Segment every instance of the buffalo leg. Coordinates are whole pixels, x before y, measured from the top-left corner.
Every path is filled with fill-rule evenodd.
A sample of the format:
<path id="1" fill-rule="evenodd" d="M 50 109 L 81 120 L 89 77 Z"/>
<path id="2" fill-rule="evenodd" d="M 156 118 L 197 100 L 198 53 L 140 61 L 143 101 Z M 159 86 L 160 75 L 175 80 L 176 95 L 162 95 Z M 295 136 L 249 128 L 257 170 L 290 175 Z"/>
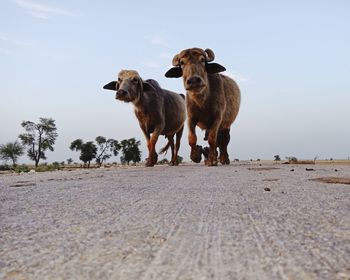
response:
<path id="1" fill-rule="evenodd" d="M 220 154 L 219 159 L 221 164 L 225 165 L 230 164 L 229 156 L 227 151 L 227 147 L 230 141 L 230 129 L 225 129 L 218 132 L 218 142 L 217 144 L 219 148 L 220 152 Z"/>
<path id="2" fill-rule="evenodd" d="M 178 153 L 180 146 L 181 139 L 183 132 L 183 127 L 184 129 L 183 125 L 182 127 L 176 134 L 176 138 L 175 151 L 176 152 L 172 153 L 172 158 L 171 162 L 172 164 L 170 165 L 177 165 L 179 164 L 178 159 Z"/>
<path id="3" fill-rule="evenodd" d="M 167 138 L 168 138 L 168 142 L 170 146 L 171 150 L 171 160 L 169 164 L 171 166 L 175 164 L 173 164 L 174 152 L 174 135 L 168 135 Z"/>
<path id="4" fill-rule="evenodd" d="M 157 163 L 158 157 L 158 156 L 155 150 L 155 146 L 159 136 L 159 133 L 155 131 L 150 138 L 149 142 L 148 143 L 148 148 L 149 152 L 148 159 L 146 163 L 147 168 L 148 167 L 151 167 L 155 165 Z"/>
<path id="5" fill-rule="evenodd" d="M 190 157 L 193 162 L 198 163 L 201 161 L 202 149 L 202 147 L 197 145 L 197 137 L 195 131 L 196 123 L 189 119 L 188 122 L 189 134 L 188 136 L 189 144 L 191 148 L 191 152 Z"/>
<path id="6" fill-rule="evenodd" d="M 217 166 L 217 149 L 216 151 L 217 146 L 216 142 L 217 138 L 217 130 L 213 130 L 209 131 L 208 139 L 209 147 L 209 152 L 207 165 L 210 166 Z"/>
<path id="7" fill-rule="evenodd" d="M 211 127 L 208 131 L 208 135 L 209 151 L 207 166 L 217 166 L 218 163 L 217 158 L 217 141 L 220 123 L 221 123 L 221 117 L 218 117 L 214 122 Z"/>

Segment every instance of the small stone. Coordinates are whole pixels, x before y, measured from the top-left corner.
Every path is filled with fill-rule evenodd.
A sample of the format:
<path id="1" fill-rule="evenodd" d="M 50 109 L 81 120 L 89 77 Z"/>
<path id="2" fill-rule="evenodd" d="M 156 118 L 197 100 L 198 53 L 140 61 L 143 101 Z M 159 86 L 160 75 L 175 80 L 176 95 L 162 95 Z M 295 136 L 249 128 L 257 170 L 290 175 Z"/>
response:
<path id="1" fill-rule="evenodd" d="M 265 187 L 264 190 L 267 191 L 271 191 L 271 189 L 267 187 Z"/>
<path id="2" fill-rule="evenodd" d="M 292 172 L 294 172 L 294 169 L 289 170 Z"/>

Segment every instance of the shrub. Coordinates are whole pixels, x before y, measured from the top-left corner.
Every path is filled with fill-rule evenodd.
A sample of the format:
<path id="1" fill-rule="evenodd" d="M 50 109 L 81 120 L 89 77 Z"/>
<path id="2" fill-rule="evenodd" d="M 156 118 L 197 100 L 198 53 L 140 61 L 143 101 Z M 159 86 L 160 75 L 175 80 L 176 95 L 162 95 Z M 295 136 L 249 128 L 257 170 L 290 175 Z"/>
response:
<path id="1" fill-rule="evenodd" d="M 0 171 L 4 171 L 11 170 L 13 169 L 8 165 L 4 164 L 6 165 L 0 165 Z"/>
<path id="2" fill-rule="evenodd" d="M 14 170 L 15 170 L 16 173 L 20 173 L 25 172 L 25 173 L 30 171 L 29 167 L 27 165 L 23 164 L 21 165 L 17 165 Z"/>
<path id="3" fill-rule="evenodd" d="M 157 162 L 158 165 L 162 165 L 167 164 L 170 162 L 165 158 Z"/>
<path id="4" fill-rule="evenodd" d="M 58 162 L 53 162 L 52 165 L 58 169 L 59 169 L 60 163 Z"/>
<path id="5" fill-rule="evenodd" d="M 44 164 L 40 165 L 36 168 L 35 169 L 36 172 L 45 172 L 50 171 L 59 170 L 59 165 L 55 164 Z"/>

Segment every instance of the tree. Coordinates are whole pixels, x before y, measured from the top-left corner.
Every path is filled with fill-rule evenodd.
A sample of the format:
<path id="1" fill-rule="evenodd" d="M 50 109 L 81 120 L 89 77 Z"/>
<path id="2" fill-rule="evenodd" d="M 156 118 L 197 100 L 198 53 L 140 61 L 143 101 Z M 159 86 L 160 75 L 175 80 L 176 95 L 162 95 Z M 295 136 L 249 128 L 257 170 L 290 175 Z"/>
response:
<path id="1" fill-rule="evenodd" d="M 117 140 L 112 139 L 108 139 L 108 141 L 105 137 L 101 136 L 97 136 L 95 140 L 97 143 L 99 150 L 96 156 L 96 162 L 101 168 L 101 166 L 105 160 L 106 160 L 112 156 L 113 155 L 107 152 L 112 152 L 114 156 L 117 156 L 121 147 L 121 146 Z"/>
<path id="2" fill-rule="evenodd" d="M 131 138 L 129 139 L 125 139 L 120 142 L 122 152 L 121 161 L 123 163 L 127 163 L 129 166 L 130 161 L 135 162 L 133 163 L 140 162 L 141 160 L 141 152 L 139 148 L 140 144 L 140 141 L 136 141 L 136 139 L 135 138 Z"/>
<path id="3" fill-rule="evenodd" d="M 26 130 L 26 133 L 20 134 L 19 137 L 21 141 L 24 146 L 28 146 L 27 153 L 28 157 L 35 162 L 35 166 L 37 167 L 39 163 L 40 159 L 46 159 L 45 150 L 55 151 L 53 147 L 56 139 L 58 135 L 56 131 L 57 130 L 54 119 L 48 118 L 40 118 L 40 122 L 36 123 L 29 121 L 24 121 L 21 123 L 22 127 Z"/>
<path id="4" fill-rule="evenodd" d="M 97 148 L 95 144 L 91 141 L 84 143 L 82 139 L 76 139 L 71 143 L 70 148 L 72 150 L 80 151 L 81 152 L 80 156 L 80 160 L 82 160 L 87 167 L 88 167 L 89 169 L 91 160 L 95 158 L 97 153 Z"/>
<path id="5" fill-rule="evenodd" d="M 15 167 L 18 159 L 24 152 L 24 147 L 21 145 L 16 141 L 14 142 L 9 142 L 0 146 L 0 158 L 5 161 L 12 160 L 13 167 Z"/>
<path id="6" fill-rule="evenodd" d="M 279 155 L 275 155 L 274 157 L 274 161 L 276 161 L 276 162 L 281 160 Z"/>

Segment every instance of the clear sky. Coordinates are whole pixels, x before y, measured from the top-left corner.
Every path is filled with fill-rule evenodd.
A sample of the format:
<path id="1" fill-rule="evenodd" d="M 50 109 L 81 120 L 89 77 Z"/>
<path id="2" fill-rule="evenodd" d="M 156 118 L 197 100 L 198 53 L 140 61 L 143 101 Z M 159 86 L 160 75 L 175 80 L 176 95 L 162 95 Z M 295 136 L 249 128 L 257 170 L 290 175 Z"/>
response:
<path id="1" fill-rule="evenodd" d="M 158 80 L 163 88 L 184 93 L 182 79 L 165 79 L 164 74 L 171 66 L 172 57 L 183 49 L 193 47 L 212 48 L 216 55 L 216 61 L 226 67 L 228 75 L 236 79 L 242 92 L 242 103 L 239 115 L 231 130 L 230 157 L 242 159 L 273 159 L 274 155 L 302 158 L 348 158 L 350 153 L 350 0 L 291 1 L 191 1 L 186 0 L 170 1 L 89 1 L 1 0 L 0 5 L 0 144 L 16 140 L 17 136 L 24 131 L 20 124 L 23 120 L 38 121 L 40 117 L 50 117 L 56 120 L 59 135 L 53 152 L 47 152 L 48 162 L 61 161 L 71 157 L 78 161 L 78 154 L 69 150 L 70 143 L 78 138 L 88 141 L 100 135 L 120 140 L 134 137 L 142 142 L 143 160 L 147 155 L 146 145 L 131 105 L 115 100 L 113 92 L 101 89 L 104 84 L 114 79 L 120 69 L 136 69 L 144 79 L 151 78 Z M 190 159 L 186 128 L 179 154 Z M 158 151 L 166 141 L 162 140 L 158 145 Z"/>

